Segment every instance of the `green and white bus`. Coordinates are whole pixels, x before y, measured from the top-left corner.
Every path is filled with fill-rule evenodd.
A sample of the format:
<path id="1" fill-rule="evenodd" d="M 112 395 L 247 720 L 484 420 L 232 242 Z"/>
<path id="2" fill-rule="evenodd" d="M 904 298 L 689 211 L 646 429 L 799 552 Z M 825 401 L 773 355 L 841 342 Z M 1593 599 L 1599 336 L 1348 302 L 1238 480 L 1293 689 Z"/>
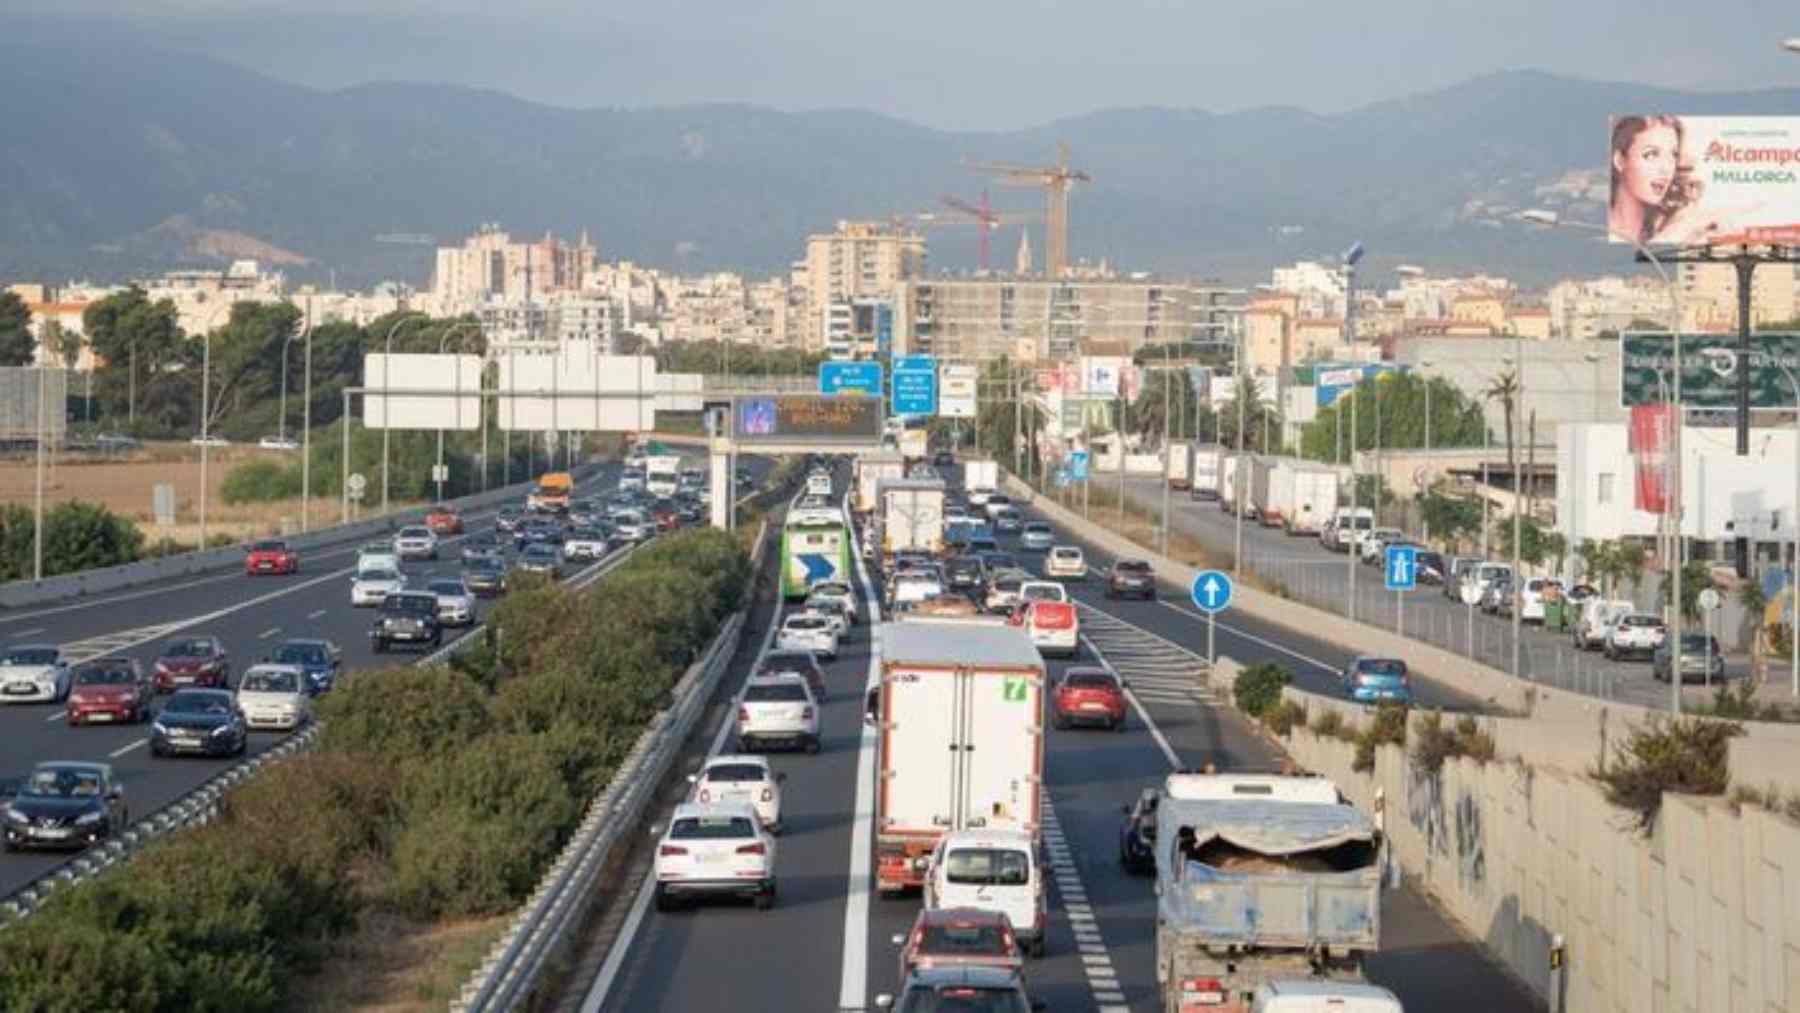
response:
<path id="1" fill-rule="evenodd" d="M 817 510 L 792 519 L 784 526 L 781 550 L 781 583 L 783 595 L 790 600 L 804 598 L 812 585 L 826 581 L 840 581 L 853 584 L 851 538 L 840 514 L 828 519 Z"/>

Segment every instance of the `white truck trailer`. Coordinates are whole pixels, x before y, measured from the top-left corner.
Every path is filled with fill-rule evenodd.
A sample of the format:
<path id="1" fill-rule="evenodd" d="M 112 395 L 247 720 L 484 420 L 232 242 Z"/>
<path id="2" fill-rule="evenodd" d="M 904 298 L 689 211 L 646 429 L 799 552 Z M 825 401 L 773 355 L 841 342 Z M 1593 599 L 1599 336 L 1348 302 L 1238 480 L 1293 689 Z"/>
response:
<path id="1" fill-rule="evenodd" d="M 1221 463 L 1223 456 L 1223 448 L 1215 443 L 1194 446 L 1191 469 L 1190 494 L 1191 499 L 1219 499 L 1221 492 Z"/>
<path id="2" fill-rule="evenodd" d="M 868 514 L 876 510 L 879 503 L 877 496 L 877 485 L 883 479 L 897 480 L 905 477 L 905 461 L 902 455 L 892 452 L 861 454 L 855 461 L 855 495 L 852 508 L 858 514 Z"/>
<path id="3" fill-rule="evenodd" d="M 1171 441 L 1165 449 L 1165 479 L 1171 488 L 1177 490 L 1188 490 L 1192 485 L 1193 445 L 1185 441 Z"/>
<path id="4" fill-rule="evenodd" d="M 942 554 L 944 547 L 944 513 L 945 485 L 941 479 L 882 479 L 877 486 L 880 510 L 881 543 L 884 561 L 891 560 L 896 553 L 911 551 L 937 556 Z"/>
<path id="5" fill-rule="evenodd" d="M 976 459 L 963 462 L 963 475 L 962 482 L 964 490 L 982 489 L 995 490 L 999 489 L 999 473 L 998 462 L 992 459 Z"/>
<path id="6" fill-rule="evenodd" d="M 1318 535 L 1327 521 L 1335 515 L 1342 486 L 1339 473 L 1331 468 L 1300 466 L 1293 471 L 1290 507 L 1283 521 L 1286 533 L 1290 535 Z"/>

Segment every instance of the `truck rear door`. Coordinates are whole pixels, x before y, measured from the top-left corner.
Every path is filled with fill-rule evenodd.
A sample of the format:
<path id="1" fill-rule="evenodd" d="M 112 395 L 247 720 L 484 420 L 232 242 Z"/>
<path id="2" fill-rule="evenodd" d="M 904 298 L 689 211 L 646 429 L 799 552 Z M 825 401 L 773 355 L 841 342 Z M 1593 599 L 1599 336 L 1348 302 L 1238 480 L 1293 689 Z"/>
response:
<path id="1" fill-rule="evenodd" d="M 1037 832 L 1042 770 L 1042 696 L 1044 676 L 1042 670 L 973 671 L 962 677 L 955 703 L 955 719 L 962 766 L 956 793 L 961 805 L 959 827 L 1001 827 Z"/>
<path id="2" fill-rule="evenodd" d="M 881 773 L 879 781 L 881 797 L 879 833 L 942 832 L 953 826 L 952 795 L 961 754 L 958 734 L 961 716 L 956 707 L 961 676 L 953 670 L 895 665 L 883 679 Z"/>

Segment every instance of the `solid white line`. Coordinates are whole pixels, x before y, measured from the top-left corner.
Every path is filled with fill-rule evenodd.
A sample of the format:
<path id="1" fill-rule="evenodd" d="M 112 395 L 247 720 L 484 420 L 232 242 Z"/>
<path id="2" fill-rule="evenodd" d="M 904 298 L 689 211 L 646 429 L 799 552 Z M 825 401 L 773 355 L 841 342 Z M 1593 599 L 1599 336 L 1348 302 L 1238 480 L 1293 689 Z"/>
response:
<path id="1" fill-rule="evenodd" d="M 1246 632 L 1240 629 L 1215 620 L 1217 630 L 1226 632 L 1258 645 L 1277 651 L 1331 673 L 1337 673 L 1340 668 L 1328 664 L 1279 644 Z M 1197 619 L 1204 619 L 1204 616 L 1166 600 L 1160 600 L 1161 604 L 1184 615 Z"/>
<path id="2" fill-rule="evenodd" d="M 29 629 L 17 631 L 12 635 L 16 637 L 24 637 L 43 632 L 45 627 L 35 627 Z"/>
<path id="3" fill-rule="evenodd" d="M 847 879 L 844 931 L 844 954 L 840 984 L 839 1010 L 864 1010 L 868 987 L 868 949 L 870 908 L 876 727 L 863 721 L 857 761 L 856 793 L 852 819 L 852 838 Z M 869 606 L 870 645 L 866 683 L 857 704 L 860 716 L 869 690 L 879 685 L 881 645 L 881 606 L 865 564 L 861 546 L 853 542 L 853 553 L 860 584 Z M 847 494 L 842 509 L 849 514 Z"/>
<path id="4" fill-rule="evenodd" d="M 265 631 L 258 636 L 258 639 L 267 639 L 280 632 L 279 626 Z"/>
<path id="5" fill-rule="evenodd" d="M 1151 718 L 1133 690 L 1128 689 L 1124 691 L 1126 697 L 1152 737 L 1170 763 L 1171 767 L 1179 769 L 1181 765 L 1177 755 L 1166 738 Z M 1088 640 L 1087 646 L 1108 670 L 1118 677 L 1117 672 L 1103 654 Z"/>
<path id="6" fill-rule="evenodd" d="M 45 723 L 55 723 L 53 722 L 64 720 L 66 712 L 60 710 L 46 717 Z"/>
<path id="7" fill-rule="evenodd" d="M 327 609 L 318 609 L 306 615 L 309 620 L 315 620 L 326 614 Z"/>
<path id="8" fill-rule="evenodd" d="M 130 744 L 110 753 L 109 756 L 113 758 L 118 758 L 137 749 L 142 747 L 147 743 L 147 739 L 138 739 Z"/>

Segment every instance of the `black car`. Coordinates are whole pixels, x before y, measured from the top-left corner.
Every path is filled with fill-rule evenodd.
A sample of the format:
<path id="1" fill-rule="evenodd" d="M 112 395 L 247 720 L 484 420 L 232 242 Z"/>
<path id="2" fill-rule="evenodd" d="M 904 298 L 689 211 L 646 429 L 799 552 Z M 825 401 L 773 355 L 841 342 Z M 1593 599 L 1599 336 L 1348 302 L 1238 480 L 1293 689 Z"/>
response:
<path id="1" fill-rule="evenodd" d="M 462 575 L 464 586 L 479 597 L 493 597 L 503 594 L 506 588 L 506 573 L 504 565 L 498 561 L 485 559 L 473 562 L 463 568 Z"/>
<path id="2" fill-rule="evenodd" d="M 375 622 L 369 633 L 374 653 L 384 653 L 395 643 L 407 643 L 435 648 L 442 644 L 443 632 L 438 617 L 438 602 L 435 594 L 404 591 L 387 596 L 379 608 Z"/>
<path id="3" fill-rule="evenodd" d="M 123 792 L 108 763 L 60 762 L 40 763 L 19 786 L 16 794 L 4 809 L 4 849 L 9 852 L 25 848 L 83 848 L 116 834 L 130 824 L 129 811 Z"/>
<path id="4" fill-rule="evenodd" d="M 1154 873 L 1154 851 L 1156 836 L 1158 789 L 1153 786 L 1142 789 L 1135 803 L 1121 806 L 1125 818 L 1119 830 L 1119 859 L 1122 867 L 1131 872 L 1142 873 Z"/>
<path id="5" fill-rule="evenodd" d="M 484 531 L 467 536 L 463 541 L 460 552 L 461 559 L 464 563 L 477 559 L 499 556 L 503 554 L 504 548 L 497 534 Z"/>
<path id="6" fill-rule="evenodd" d="M 247 726 L 233 694 L 228 690 L 185 688 L 177 691 L 169 698 L 153 722 L 150 746 L 151 754 L 158 757 L 183 754 L 214 756 L 240 755 L 246 750 Z"/>
<path id="7" fill-rule="evenodd" d="M 1146 560 L 1122 560 L 1115 563 L 1108 574 L 1105 595 L 1109 598 L 1116 598 L 1135 594 L 1147 600 L 1155 599 L 1157 593 L 1154 572 Z"/>
<path id="8" fill-rule="evenodd" d="M 496 515 L 496 528 L 502 532 L 514 532 L 527 515 L 523 509 L 515 507 L 502 507 Z"/>
<path id="9" fill-rule="evenodd" d="M 1448 563 L 1442 554 L 1435 551 L 1418 551 L 1415 556 L 1415 571 L 1417 582 L 1424 584 L 1442 584 L 1446 578 Z"/>
<path id="10" fill-rule="evenodd" d="M 564 530 L 561 524 L 548 518 L 536 518 L 522 524 L 515 530 L 515 547 L 520 550 L 524 550 L 534 545 L 549 544 L 560 544 L 564 537 Z"/>
<path id="11" fill-rule="evenodd" d="M 700 524 L 706 519 L 705 509 L 697 502 L 684 500 L 678 508 L 677 513 L 679 520 L 684 524 Z"/>
<path id="12" fill-rule="evenodd" d="M 276 664 L 296 666 L 301 669 L 307 678 L 307 693 L 316 697 L 330 690 L 341 670 L 341 653 L 334 643 L 322 639 L 290 639 L 281 643 L 265 661 Z"/>
<path id="13" fill-rule="evenodd" d="M 957 556 L 946 561 L 942 567 L 949 590 L 969 593 L 980 591 L 985 583 L 986 570 L 981 558 L 972 556 Z"/>
<path id="14" fill-rule="evenodd" d="M 1021 569 L 1017 560 L 1011 553 L 988 551 L 978 553 L 987 572 L 991 573 L 1002 570 Z M 971 542 L 971 550 L 975 548 L 975 543 Z"/>

